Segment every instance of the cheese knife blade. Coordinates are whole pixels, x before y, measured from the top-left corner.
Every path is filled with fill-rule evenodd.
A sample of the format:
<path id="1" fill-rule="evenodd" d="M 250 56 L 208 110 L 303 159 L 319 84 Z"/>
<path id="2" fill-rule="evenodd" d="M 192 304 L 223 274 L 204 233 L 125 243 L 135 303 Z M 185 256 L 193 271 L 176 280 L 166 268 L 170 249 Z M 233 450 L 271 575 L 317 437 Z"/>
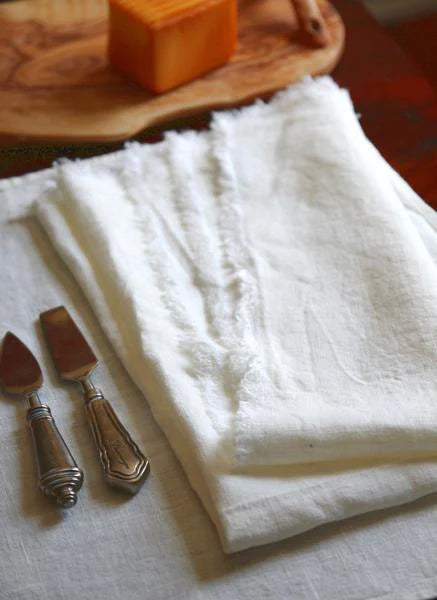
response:
<path id="1" fill-rule="evenodd" d="M 109 402 L 105 398 L 101 390 L 97 389 L 91 381 L 90 376 L 98 363 L 97 358 L 74 321 L 64 306 L 60 306 L 41 313 L 40 318 L 44 334 L 48 344 L 52 358 L 59 375 L 63 379 L 79 383 L 84 397 L 88 419 L 98 451 L 105 479 L 111 485 L 133 494 L 141 488 L 150 471 L 150 463 L 140 450 L 118 418 Z"/>
<path id="2" fill-rule="evenodd" d="M 23 342 L 9 331 L 4 337 L 0 359 L 0 382 L 7 393 L 23 396 L 28 399 L 29 405 L 27 413 L 27 420 L 31 433 L 38 475 L 38 486 L 44 494 L 55 497 L 59 505 L 65 508 L 69 508 L 75 505 L 77 500 L 77 494 L 83 482 L 83 473 L 78 467 L 56 425 L 48 406 L 40 402 L 37 391 L 43 386 L 43 377 L 39 364 L 31 352 Z"/>
<path id="3" fill-rule="evenodd" d="M 0 380 L 5 391 L 12 394 L 25 395 L 35 392 L 43 385 L 43 378 L 41 370 L 38 363 L 33 355 L 23 342 L 11 332 L 7 332 L 3 340 L 2 351 L 0 361 Z"/>

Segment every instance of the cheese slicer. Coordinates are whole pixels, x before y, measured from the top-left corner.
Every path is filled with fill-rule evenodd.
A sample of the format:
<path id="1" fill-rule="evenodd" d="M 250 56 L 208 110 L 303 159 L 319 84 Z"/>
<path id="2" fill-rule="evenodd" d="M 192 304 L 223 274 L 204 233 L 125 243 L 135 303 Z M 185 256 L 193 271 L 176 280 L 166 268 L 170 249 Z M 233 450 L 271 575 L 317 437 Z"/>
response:
<path id="1" fill-rule="evenodd" d="M 40 319 L 51 354 L 58 373 L 62 379 L 78 383 L 84 397 L 87 416 L 98 451 L 105 479 L 108 484 L 134 495 L 142 486 L 150 471 L 150 464 L 119 419 L 110 404 L 105 398 L 101 390 L 97 389 L 91 381 L 90 376 L 99 362 L 95 355 L 65 307 L 61 306 L 41 313 Z"/>
<path id="2" fill-rule="evenodd" d="M 48 406 L 40 402 L 37 391 L 43 386 L 43 377 L 39 364 L 25 344 L 9 331 L 4 338 L 0 362 L 0 381 L 6 392 L 26 398 L 29 404 L 27 415 L 28 424 L 31 432 L 38 474 L 38 486 L 43 493 L 49 496 L 54 496 L 61 507 L 68 508 L 74 506 L 77 500 L 77 493 L 82 486 L 83 478 L 83 472 L 78 467 L 58 429 Z"/>

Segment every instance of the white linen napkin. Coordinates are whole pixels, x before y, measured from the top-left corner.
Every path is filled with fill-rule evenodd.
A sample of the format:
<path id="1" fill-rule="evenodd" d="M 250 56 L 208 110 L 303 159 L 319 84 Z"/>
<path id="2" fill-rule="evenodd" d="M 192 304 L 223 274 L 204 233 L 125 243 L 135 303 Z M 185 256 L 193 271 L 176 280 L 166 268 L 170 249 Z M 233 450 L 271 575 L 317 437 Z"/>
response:
<path id="1" fill-rule="evenodd" d="M 437 285 L 435 261 L 405 210 L 406 203 L 422 204 L 363 136 L 348 95 L 327 77 L 300 83 L 279 94 L 268 105 L 260 102 L 243 110 L 216 114 L 209 132 L 170 134 L 158 145 L 131 145 L 123 152 L 96 159 L 59 165 L 44 197 L 37 203 L 37 213 L 55 246 L 83 288 L 104 329 L 132 377 L 142 391 L 218 529 L 226 552 L 294 535 L 323 522 L 406 501 L 437 489 L 437 471 L 433 458 L 437 450 L 436 366 Z"/>

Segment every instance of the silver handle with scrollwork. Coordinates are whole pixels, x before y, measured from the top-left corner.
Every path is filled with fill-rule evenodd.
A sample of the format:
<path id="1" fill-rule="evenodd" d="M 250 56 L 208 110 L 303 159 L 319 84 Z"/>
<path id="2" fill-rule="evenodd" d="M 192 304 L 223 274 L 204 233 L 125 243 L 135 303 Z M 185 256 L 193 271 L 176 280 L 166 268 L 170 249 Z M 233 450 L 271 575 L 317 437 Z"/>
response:
<path id="1" fill-rule="evenodd" d="M 140 489 L 150 470 L 150 462 L 142 453 L 118 418 L 109 402 L 105 398 L 102 392 L 90 384 L 88 378 L 87 385 L 82 386 L 86 404 L 86 411 L 96 445 L 98 449 L 106 481 L 111 485 L 133 494 Z"/>

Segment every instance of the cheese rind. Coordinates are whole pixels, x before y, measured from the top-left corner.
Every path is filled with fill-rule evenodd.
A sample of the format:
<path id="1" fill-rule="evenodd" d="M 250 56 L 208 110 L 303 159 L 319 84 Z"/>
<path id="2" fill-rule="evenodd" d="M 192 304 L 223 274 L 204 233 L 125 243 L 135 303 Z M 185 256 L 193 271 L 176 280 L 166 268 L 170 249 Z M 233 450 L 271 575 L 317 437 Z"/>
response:
<path id="1" fill-rule="evenodd" d="M 128 76 L 153 92 L 163 92 L 189 81 L 227 62 L 235 51 L 237 42 L 237 11 L 236 0 L 109 0 L 110 14 L 109 41 L 109 59 L 112 65 L 118 68 Z"/>

